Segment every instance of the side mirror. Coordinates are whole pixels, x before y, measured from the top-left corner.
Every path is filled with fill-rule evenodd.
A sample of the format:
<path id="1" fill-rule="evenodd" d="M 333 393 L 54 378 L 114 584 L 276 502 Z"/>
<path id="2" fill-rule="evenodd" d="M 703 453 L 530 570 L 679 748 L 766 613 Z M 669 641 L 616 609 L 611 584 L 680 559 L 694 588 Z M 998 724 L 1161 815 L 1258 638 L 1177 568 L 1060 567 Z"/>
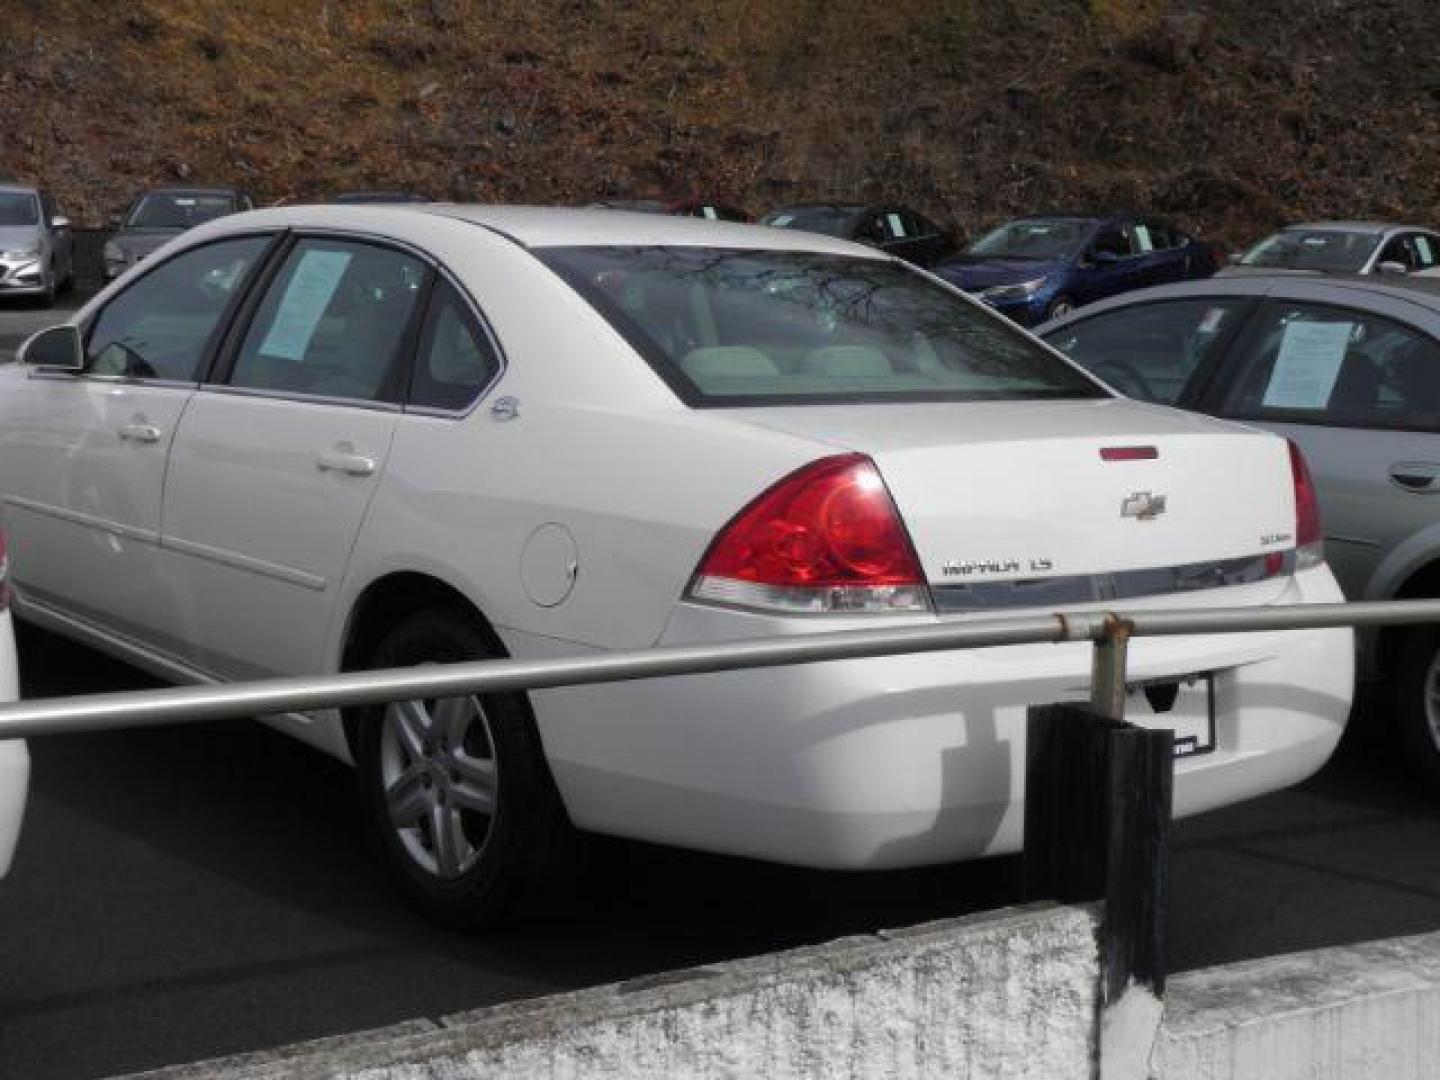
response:
<path id="1" fill-rule="evenodd" d="M 1398 261 L 1387 260 L 1381 262 L 1377 265 L 1376 270 L 1379 274 L 1386 275 L 1396 275 L 1403 276 L 1409 273 L 1408 268 L 1402 263 Z"/>
<path id="2" fill-rule="evenodd" d="M 53 230 L 62 230 L 70 228 L 72 223 L 68 217 L 61 215 L 57 215 L 52 218 L 50 223 Z"/>
<path id="3" fill-rule="evenodd" d="M 20 363 L 48 371 L 77 373 L 83 369 L 84 363 L 83 347 L 79 327 L 67 324 L 45 329 L 32 336 L 21 345 L 17 353 L 17 359 Z"/>

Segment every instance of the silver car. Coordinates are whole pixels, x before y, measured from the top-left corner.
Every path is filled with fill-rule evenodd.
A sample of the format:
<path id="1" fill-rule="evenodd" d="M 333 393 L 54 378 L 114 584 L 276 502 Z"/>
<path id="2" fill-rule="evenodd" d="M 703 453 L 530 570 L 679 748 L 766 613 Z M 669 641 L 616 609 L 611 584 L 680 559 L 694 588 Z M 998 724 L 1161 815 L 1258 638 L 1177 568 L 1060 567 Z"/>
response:
<path id="1" fill-rule="evenodd" d="M 67 288 L 73 280 L 73 240 L 70 220 L 59 212 L 50 193 L 34 187 L 0 183 L 0 297 L 19 296 L 39 298 L 46 307 L 51 305 L 57 292 Z"/>
<path id="2" fill-rule="evenodd" d="M 1300 273 L 1402 275 L 1427 272 L 1440 266 L 1440 233 L 1425 227 L 1373 221 L 1328 221 L 1291 225 L 1265 238 L 1232 260 L 1233 265 L 1222 270 L 1221 274 L 1282 271 Z"/>
<path id="3" fill-rule="evenodd" d="M 1324 520 L 1325 554 L 1347 596 L 1357 601 L 1440 596 L 1440 282 L 1419 278 L 1307 277 L 1275 274 L 1218 278 L 1133 292 L 1039 327 L 1037 334 L 1128 396 L 1256 424 L 1294 439 L 1310 464 Z M 1372 633 L 1365 646 L 1366 672 L 1384 682 L 1408 757 L 1436 791 L 1440 793 L 1440 627 Z"/>

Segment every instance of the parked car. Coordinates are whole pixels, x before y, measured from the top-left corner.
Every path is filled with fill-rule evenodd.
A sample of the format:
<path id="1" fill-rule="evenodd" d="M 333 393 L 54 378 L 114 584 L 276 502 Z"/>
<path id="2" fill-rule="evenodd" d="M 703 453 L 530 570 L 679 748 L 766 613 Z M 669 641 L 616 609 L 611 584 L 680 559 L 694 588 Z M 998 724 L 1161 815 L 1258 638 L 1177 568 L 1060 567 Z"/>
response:
<path id="1" fill-rule="evenodd" d="M 1348 274 L 1405 274 L 1430 270 L 1440 264 L 1440 233 L 1427 228 L 1380 222 L 1353 222 L 1337 221 L 1293 225 L 1270 235 L 1237 257 L 1224 273 L 1289 271 L 1296 272 Z"/>
<path id="2" fill-rule="evenodd" d="M 862 243 L 921 266 L 930 266 L 956 251 L 953 237 L 919 212 L 902 205 L 890 203 L 807 203 L 776 208 L 763 216 L 760 223 L 771 227 L 801 230 Z"/>
<path id="3" fill-rule="evenodd" d="M 1271 274 L 1220 278 L 1127 295 L 1040 328 L 1037 332 L 1071 358 L 1130 396 L 1254 424 L 1284 435 L 1301 447 L 1310 463 L 1326 524 L 1325 551 L 1346 594 L 1355 601 L 1440 596 L 1440 296 L 1435 284 L 1413 279 L 1318 278 Z M 1386 680 L 1392 692 L 1394 714 L 1410 760 L 1440 792 L 1440 630 L 1428 627 L 1369 634 L 1364 653 L 1369 674 Z"/>
<path id="4" fill-rule="evenodd" d="M 0 503 L 15 544 L 15 608 L 22 617 L 107 648 L 171 679 L 227 680 L 504 656 L 538 658 L 881 626 L 926 625 L 1008 611 L 1143 600 L 1146 607 L 1325 602 L 1340 595 L 1322 562 L 1304 467 L 1281 438 L 1122 399 L 1039 343 L 928 276 L 865 247 L 801 232 L 606 211 L 420 205 L 409 209 L 294 205 L 201 225 L 21 351 L 26 366 L 0 370 Z M 453 923 L 489 920 L 544 881 L 568 827 L 824 868 L 899 868 L 1015 850 L 1021 844 L 1027 703 L 1083 698 L 1091 659 L 1084 643 L 868 660 L 393 705 L 271 722 L 358 767 L 369 824 L 394 876 L 422 908 Z M 1182 730 L 1173 806 L 1187 814 L 1292 784 L 1319 768 L 1337 741 L 1351 698 L 1353 637 L 1347 629 L 1138 640 L 1131 647 L 1135 719 Z"/>
<path id="5" fill-rule="evenodd" d="M 111 219 L 116 231 L 103 248 L 106 278 L 114 279 L 141 261 L 175 236 L 195 226 L 222 216 L 253 208 L 253 201 L 247 193 L 228 187 L 200 188 L 176 188 L 156 188 L 140 194 L 128 208 Z"/>
<path id="6" fill-rule="evenodd" d="M 693 217 L 732 222 L 748 222 L 754 220 L 748 212 L 734 205 L 693 196 L 686 197 L 659 199 L 606 199 L 590 203 L 588 208 L 625 210 L 685 217 Z"/>
<path id="7" fill-rule="evenodd" d="M 8 873 L 19 836 L 26 803 L 29 772 L 28 750 L 24 740 L 0 740 L 0 879 Z M 0 704 L 19 700 L 18 664 L 11 616 L 9 612 L 8 561 L 5 533 L 0 530 Z"/>
<path id="8" fill-rule="evenodd" d="M 0 296 L 22 296 L 38 298 L 47 308 L 53 304 L 56 293 L 69 287 L 73 280 L 73 239 L 70 220 L 59 211 L 52 196 L 42 189 L 8 183 L 0 185 Z"/>
<path id="9" fill-rule="evenodd" d="M 411 190 L 400 189 L 382 190 L 377 189 L 340 192 L 330 196 L 328 202 L 340 204 L 362 204 L 427 203 L 432 201 L 428 195 Z"/>
<path id="10" fill-rule="evenodd" d="M 1080 306 L 1108 296 L 1166 282 L 1210 276 L 1218 268 L 1215 251 L 1159 218 L 1140 216 L 1079 216 L 1028 217 L 1010 221 L 986 234 L 957 257 L 933 268 L 935 273 L 1025 326 L 1060 316 Z"/>

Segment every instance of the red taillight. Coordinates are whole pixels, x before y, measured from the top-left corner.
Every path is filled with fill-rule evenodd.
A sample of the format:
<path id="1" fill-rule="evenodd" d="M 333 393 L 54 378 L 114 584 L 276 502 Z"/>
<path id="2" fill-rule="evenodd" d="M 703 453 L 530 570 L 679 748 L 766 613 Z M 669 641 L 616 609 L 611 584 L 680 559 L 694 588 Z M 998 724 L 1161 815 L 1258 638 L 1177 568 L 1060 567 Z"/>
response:
<path id="1" fill-rule="evenodd" d="M 8 552 L 5 532 L 0 529 L 0 612 L 7 610 L 9 601 L 9 567 Z"/>
<path id="2" fill-rule="evenodd" d="M 722 530 L 701 562 L 689 590 L 692 598 L 780 611 L 929 611 L 929 597 L 921 568 L 889 492 L 870 458 L 856 454 L 821 459 L 791 474 L 758 497 Z"/>
<path id="3" fill-rule="evenodd" d="M 1289 451 L 1296 509 L 1296 535 L 1297 569 L 1318 565 L 1324 561 L 1322 520 L 1318 500 L 1308 467 L 1300 450 L 1294 442 L 1287 440 Z"/>
<path id="4" fill-rule="evenodd" d="M 1158 449 L 1153 446 L 1115 446 L 1100 448 L 1100 455 L 1103 461 L 1110 462 L 1143 460 L 1153 460 L 1158 458 Z"/>

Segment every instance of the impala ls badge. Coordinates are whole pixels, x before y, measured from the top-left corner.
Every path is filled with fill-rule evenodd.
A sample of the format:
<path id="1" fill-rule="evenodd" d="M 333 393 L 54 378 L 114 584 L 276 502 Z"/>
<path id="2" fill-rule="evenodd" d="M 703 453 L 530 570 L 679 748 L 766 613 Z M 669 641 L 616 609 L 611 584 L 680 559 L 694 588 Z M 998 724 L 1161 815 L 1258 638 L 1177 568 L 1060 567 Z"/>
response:
<path id="1" fill-rule="evenodd" d="M 1137 492 L 1122 500 L 1121 513 L 1122 517 L 1133 517 L 1139 520 L 1152 520 L 1166 511 L 1166 495 L 1154 495 L 1149 492 Z"/>

